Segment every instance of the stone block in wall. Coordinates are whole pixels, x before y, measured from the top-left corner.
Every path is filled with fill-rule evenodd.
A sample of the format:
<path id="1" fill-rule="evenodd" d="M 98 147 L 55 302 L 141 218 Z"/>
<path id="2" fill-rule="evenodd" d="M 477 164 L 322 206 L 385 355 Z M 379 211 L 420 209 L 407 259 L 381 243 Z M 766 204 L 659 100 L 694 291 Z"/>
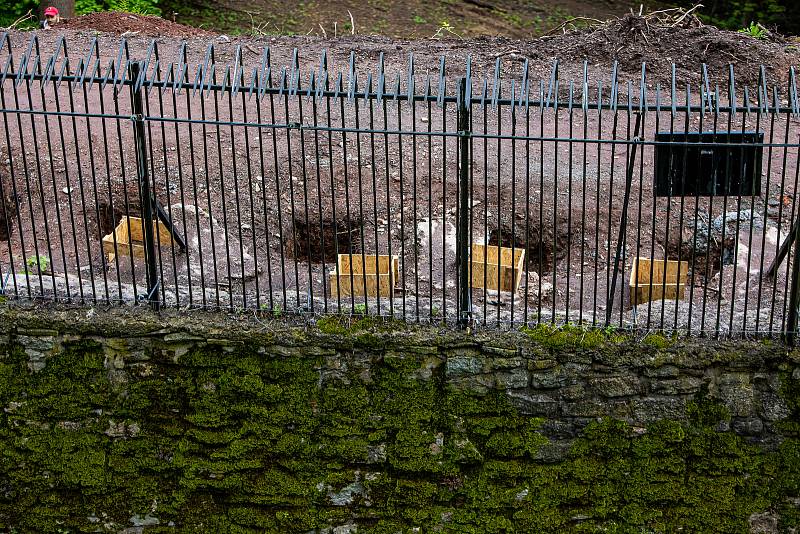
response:
<path id="1" fill-rule="evenodd" d="M 686 416 L 686 401 L 680 398 L 665 396 L 653 396 L 640 399 L 636 399 L 632 401 L 632 417 L 635 424 L 642 425 L 664 419 L 669 419 L 679 421 L 685 420 Z"/>
<path id="2" fill-rule="evenodd" d="M 57 351 L 58 340 L 56 331 L 44 330 L 40 336 L 36 333 L 40 331 L 27 331 L 32 333 L 24 335 L 16 335 L 16 342 L 22 346 L 25 353 L 28 357 L 28 368 L 35 372 L 44 369 L 47 357 Z"/>
<path id="3" fill-rule="evenodd" d="M 443 360 L 437 356 L 433 355 L 429 355 L 424 358 L 419 369 L 415 372 L 415 378 L 425 381 L 432 379 L 434 372 L 443 364 Z"/>
<path id="4" fill-rule="evenodd" d="M 685 376 L 677 379 L 654 379 L 650 381 L 649 390 L 651 393 L 661 395 L 692 395 L 698 393 L 706 382 L 703 378 L 689 376 Z"/>
<path id="5" fill-rule="evenodd" d="M 553 367 L 538 371 L 532 372 L 530 376 L 530 386 L 536 389 L 553 389 L 561 387 L 567 384 L 569 380 L 569 375 L 563 366 Z"/>
<path id="6" fill-rule="evenodd" d="M 542 423 L 541 430 L 542 434 L 552 440 L 563 440 L 572 439 L 578 436 L 583 428 L 590 422 L 594 420 L 593 418 L 562 418 L 555 416 L 547 419 Z"/>
<path id="7" fill-rule="evenodd" d="M 621 376 L 603 377 L 589 379 L 589 385 L 598 396 L 609 398 L 631 396 L 640 394 L 641 390 L 641 385 L 639 379 L 632 375 L 625 375 Z"/>
<path id="8" fill-rule="evenodd" d="M 447 357 L 445 371 L 448 378 L 462 377 L 466 375 L 476 375 L 483 372 L 484 364 L 484 360 L 478 356 L 470 355 L 453 355 Z"/>
<path id="9" fill-rule="evenodd" d="M 781 532 L 779 528 L 779 517 L 773 510 L 761 513 L 754 513 L 749 516 L 748 521 L 748 525 L 750 534 L 777 534 Z"/>
<path id="10" fill-rule="evenodd" d="M 767 421 L 774 422 L 788 418 L 791 414 L 791 410 L 784 399 L 777 393 L 769 391 L 759 392 L 757 402 L 758 406 L 757 411 L 757 415 Z"/>
<path id="11" fill-rule="evenodd" d="M 558 401 L 546 394 L 534 393 L 527 391 L 508 391 L 507 395 L 510 402 L 521 414 L 526 415 L 550 417 L 554 417 L 558 412 Z"/>
<path id="12" fill-rule="evenodd" d="M 572 440 L 553 440 L 539 447 L 534 455 L 534 459 L 547 463 L 553 463 L 561 461 L 567 457 L 572 444 Z"/>
<path id="13" fill-rule="evenodd" d="M 496 379 L 494 375 L 488 373 L 486 374 L 459 376 L 447 379 L 447 384 L 453 388 L 462 391 L 474 393 L 481 395 L 485 394 L 496 387 Z"/>
<path id="14" fill-rule="evenodd" d="M 759 418 L 753 417 L 746 418 L 734 418 L 731 422 L 731 426 L 736 433 L 748 436 L 756 436 L 761 434 L 764 428 L 763 422 Z"/>
<path id="15" fill-rule="evenodd" d="M 481 352 L 487 355 L 496 356 L 498 360 L 511 358 L 515 358 L 520 352 L 519 348 L 513 347 L 504 347 L 488 345 L 481 345 Z"/>
<path id="16" fill-rule="evenodd" d="M 663 365 L 655 367 L 645 367 L 643 371 L 644 376 L 656 378 L 677 378 L 680 374 L 680 370 L 677 366 L 673 365 Z"/>
<path id="17" fill-rule="evenodd" d="M 199 336 L 182 331 L 177 331 L 173 332 L 168 332 L 163 335 L 162 340 L 166 343 L 188 343 L 200 341 L 205 341 L 206 337 L 204 336 Z"/>
<path id="18" fill-rule="evenodd" d="M 154 344 L 152 340 L 144 338 L 124 338 L 118 337 L 104 338 L 99 336 L 92 338 L 103 346 L 104 352 L 108 358 L 120 357 L 126 361 L 146 361 L 150 359 L 147 353 L 153 349 Z"/>
<path id="19" fill-rule="evenodd" d="M 573 402 L 562 402 L 560 408 L 563 415 L 574 417 L 596 418 L 609 417 L 620 419 L 628 419 L 631 414 L 630 404 L 626 401 L 596 400 L 592 399 Z"/>
<path id="20" fill-rule="evenodd" d="M 505 357 L 493 357 L 488 359 L 490 363 L 493 370 L 501 370 L 514 369 L 521 368 L 526 366 L 523 359 L 518 357 L 507 358 Z"/>
<path id="21" fill-rule="evenodd" d="M 338 357 L 335 355 L 331 355 L 323 359 L 325 360 L 316 368 L 319 373 L 319 382 L 320 386 L 339 382 L 346 384 L 350 384 L 349 373 L 349 362 L 346 358 Z"/>
<path id="22" fill-rule="evenodd" d="M 558 366 L 558 361 L 551 359 L 534 359 L 528 361 L 527 365 L 529 370 L 534 371 L 549 369 Z"/>
<path id="23" fill-rule="evenodd" d="M 519 368 L 503 371 L 497 371 L 494 373 L 497 387 L 504 389 L 518 389 L 528 387 L 529 378 L 527 369 L 524 367 L 517 367 Z"/>
<path id="24" fill-rule="evenodd" d="M 755 413 L 755 407 L 753 386 L 750 380 L 750 376 L 745 373 L 722 373 L 719 378 L 717 384 L 719 399 L 726 406 L 732 417 L 749 417 Z"/>
<path id="25" fill-rule="evenodd" d="M 562 388 L 559 391 L 563 399 L 569 401 L 575 401 L 580 400 L 586 397 L 586 391 L 585 387 L 581 384 L 572 384 Z"/>

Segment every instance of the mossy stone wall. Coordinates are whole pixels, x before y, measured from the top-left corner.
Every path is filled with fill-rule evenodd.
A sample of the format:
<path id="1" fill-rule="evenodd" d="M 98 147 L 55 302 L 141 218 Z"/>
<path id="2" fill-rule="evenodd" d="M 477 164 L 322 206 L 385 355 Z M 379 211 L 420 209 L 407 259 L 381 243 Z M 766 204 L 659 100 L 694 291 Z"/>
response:
<path id="1" fill-rule="evenodd" d="M 638 339 L 603 333 L 541 327 L 521 332 L 464 334 L 448 331 L 326 319 L 312 329 L 249 317 L 200 314 L 151 316 L 147 313 L 0 308 L 0 532 L 386 532 L 779 532 L 800 527 L 800 355 L 779 345 L 762 342 L 677 341 L 657 336 Z"/>

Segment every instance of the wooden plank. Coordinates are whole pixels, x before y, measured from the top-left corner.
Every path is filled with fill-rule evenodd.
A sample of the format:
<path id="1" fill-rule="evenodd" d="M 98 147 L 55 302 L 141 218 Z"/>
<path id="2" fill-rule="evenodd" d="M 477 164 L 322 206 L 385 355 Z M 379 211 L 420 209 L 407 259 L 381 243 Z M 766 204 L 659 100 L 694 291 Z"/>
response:
<path id="1" fill-rule="evenodd" d="M 332 296 L 365 296 L 365 283 L 366 285 L 366 296 L 376 296 L 389 297 L 393 295 L 399 276 L 399 256 L 394 256 L 359 254 L 352 254 L 352 262 L 349 254 L 342 254 L 338 255 L 337 268 L 329 276 L 329 280 Z M 376 265 L 379 273 L 376 273 Z"/>
<path id="2" fill-rule="evenodd" d="M 398 271 L 399 258 L 395 254 L 391 258 L 387 255 L 375 255 L 356 253 L 352 253 L 352 262 L 350 254 L 339 254 L 338 259 L 338 268 L 341 273 L 366 274 L 388 274 L 390 262 L 393 264 L 393 269 Z"/>
<path id="3" fill-rule="evenodd" d="M 139 258 L 143 258 L 145 254 L 143 243 L 144 239 L 143 234 L 143 223 L 141 218 L 137 217 L 133 217 L 123 216 L 114 231 L 114 235 L 110 234 L 103 237 L 102 242 L 104 252 L 107 254 L 109 263 L 114 260 L 115 254 L 128 255 L 132 252 L 134 257 Z M 166 226 L 161 221 L 153 222 L 154 226 L 154 234 L 158 240 L 159 245 L 173 245 L 173 240 L 171 234 Z M 116 237 L 116 248 L 114 242 Z"/>
<path id="4" fill-rule="evenodd" d="M 630 282 L 631 305 L 634 306 L 654 300 L 682 300 L 685 296 L 685 290 L 688 268 L 688 261 L 663 260 L 644 258 L 635 258 L 632 268 Z M 666 263 L 666 277 L 665 274 L 665 261 Z"/>
<path id="5" fill-rule="evenodd" d="M 652 260 L 648 258 L 638 258 L 634 260 L 634 267 L 633 272 L 637 273 L 638 282 L 647 284 L 651 279 L 651 264 L 652 266 L 652 283 L 659 283 L 665 282 L 672 283 L 680 282 L 685 284 L 688 268 L 688 261 L 683 261 L 679 262 L 671 260 L 666 260 L 666 274 L 665 271 L 665 261 L 658 259 Z"/>
<path id="6" fill-rule="evenodd" d="M 512 249 L 507 247 L 489 246 L 478 244 L 472 244 L 471 256 L 472 288 L 484 288 L 484 279 L 486 289 L 497 291 L 498 290 L 508 292 L 516 292 L 519 287 L 523 270 L 525 250 L 521 248 Z"/>

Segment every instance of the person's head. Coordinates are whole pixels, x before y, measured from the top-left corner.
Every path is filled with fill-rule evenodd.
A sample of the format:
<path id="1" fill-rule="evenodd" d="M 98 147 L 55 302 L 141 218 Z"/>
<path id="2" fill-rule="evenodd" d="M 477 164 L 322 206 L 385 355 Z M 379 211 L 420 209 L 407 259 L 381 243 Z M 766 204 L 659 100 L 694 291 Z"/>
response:
<path id="1" fill-rule="evenodd" d="M 50 6 L 45 9 L 44 14 L 45 21 L 50 25 L 52 25 L 59 22 L 60 20 L 58 9 L 52 6 Z"/>

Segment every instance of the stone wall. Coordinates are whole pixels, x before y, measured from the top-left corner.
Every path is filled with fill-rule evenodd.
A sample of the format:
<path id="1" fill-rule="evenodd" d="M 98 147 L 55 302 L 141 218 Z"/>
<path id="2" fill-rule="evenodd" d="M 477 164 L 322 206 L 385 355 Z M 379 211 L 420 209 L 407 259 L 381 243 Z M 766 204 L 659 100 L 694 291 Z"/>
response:
<path id="1" fill-rule="evenodd" d="M 200 314 L 152 316 L 142 311 L 40 310 L 1 308 L 0 313 L 0 530 L 21 532 L 146 531 L 259 532 L 677 532 L 792 532 L 800 523 L 800 354 L 767 342 L 680 341 L 652 335 L 640 340 L 609 332 L 541 327 L 519 332 L 466 334 L 369 321 L 320 320 L 314 328 L 248 317 Z"/>

